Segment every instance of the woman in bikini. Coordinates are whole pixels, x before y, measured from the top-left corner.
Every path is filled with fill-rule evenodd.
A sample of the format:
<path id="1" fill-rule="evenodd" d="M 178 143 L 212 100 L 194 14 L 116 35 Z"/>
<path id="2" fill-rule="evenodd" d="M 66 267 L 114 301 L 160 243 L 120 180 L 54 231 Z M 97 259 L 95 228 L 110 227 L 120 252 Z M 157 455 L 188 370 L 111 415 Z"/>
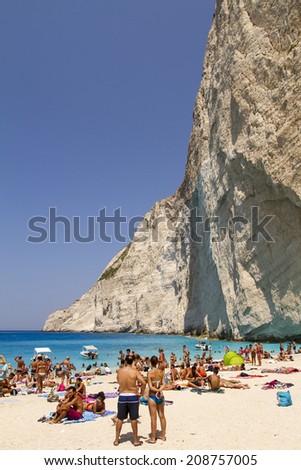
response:
<path id="1" fill-rule="evenodd" d="M 43 393 L 43 382 L 47 377 L 47 364 L 44 360 L 42 356 L 39 356 L 37 362 L 36 368 L 37 378 L 37 385 L 38 393 Z"/>
<path id="2" fill-rule="evenodd" d="M 84 410 L 87 411 L 93 412 L 95 414 L 104 414 L 105 412 L 105 395 L 103 391 L 99 392 L 97 396 L 96 401 L 89 403 L 84 403 Z"/>
<path id="3" fill-rule="evenodd" d="M 158 439 L 166 440 L 166 420 L 164 414 L 164 398 L 163 394 L 164 384 L 164 371 L 158 369 L 158 360 L 157 356 L 152 356 L 151 363 L 152 369 L 148 372 L 147 377 L 149 391 L 148 404 L 151 421 L 151 437 L 145 442 L 152 444 L 156 443 L 157 415 L 158 414 L 160 421 L 161 429 L 161 433 Z"/>
<path id="4" fill-rule="evenodd" d="M 158 363 L 158 369 L 163 371 L 164 373 L 165 368 L 168 367 L 168 363 L 165 357 L 164 350 L 161 348 L 158 349 L 159 354 Z"/>

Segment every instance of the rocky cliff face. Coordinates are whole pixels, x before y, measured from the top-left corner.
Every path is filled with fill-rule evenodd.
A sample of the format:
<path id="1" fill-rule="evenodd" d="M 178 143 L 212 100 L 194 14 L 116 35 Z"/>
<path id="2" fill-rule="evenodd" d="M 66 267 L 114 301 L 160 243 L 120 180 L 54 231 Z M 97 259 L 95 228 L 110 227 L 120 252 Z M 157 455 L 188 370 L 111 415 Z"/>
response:
<path id="1" fill-rule="evenodd" d="M 301 180 L 299 169 L 301 165 L 300 123 L 301 119 L 301 65 L 300 48 L 301 4 L 299 0 L 218 0 L 214 19 L 208 40 L 201 86 L 196 99 L 184 181 L 175 195 L 157 203 L 145 217 L 132 243 L 115 257 L 89 292 L 67 309 L 52 313 L 46 323 L 43 330 L 106 331 L 136 331 L 162 333 L 203 332 L 221 337 L 266 339 L 272 337 L 301 336 L 301 310 L 300 301 L 301 279 Z"/>
<path id="2" fill-rule="evenodd" d="M 140 224 L 132 243 L 117 254 L 106 268 L 92 288 L 68 309 L 55 312 L 48 319 L 43 330 L 116 332 L 179 333 L 183 331 L 184 325 L 184 318 L 187 305 L 188 278 L 187 259 L 189 259 L 189 226 L 187 222 L 188 209 L 184 207 L 182 216 L 180 213 L 182 205 L 175 195 L 156 204 Z"/>

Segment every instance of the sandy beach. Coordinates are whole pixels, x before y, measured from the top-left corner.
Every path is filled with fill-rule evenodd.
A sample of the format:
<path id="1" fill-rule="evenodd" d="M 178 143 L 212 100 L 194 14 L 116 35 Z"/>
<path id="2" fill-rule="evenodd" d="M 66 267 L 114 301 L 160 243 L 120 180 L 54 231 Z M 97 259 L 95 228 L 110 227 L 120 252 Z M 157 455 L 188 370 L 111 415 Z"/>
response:
<path id="1" fill-rule="evenodd" d="M 144 442 L 140 450 L 167 450 L 178 449 L 182 450 L 213 449 L 228 450 L 232 449 L 243 450 L 272 450 L 276 449 L 289 450 L 300 448 L 299 427 L 299 419 L 301 408 L 301 373 L 282 374 L 270 373 L 265 377 L 257 378 L 239 379 L 244 383 L 248 383 L 251 388 L 246 390 L 226 389 L 223 394 L 210 393 L 196 394 L 187 389 L 179 391 L 165 391 L 165 400 L 172 400 L 174 404 L 164 407 L 167 421 L 167 442 L 159 440 L 154 446 Z M 2 450 L 39 450 L 43 449 L 72 450 L 133 450 L 130 422 L 124 422 L 119 447 L 113 447 L 114 433 L 114 425 L 110 416 L 100 417 L 94 421 L 67 425 L 63 424 L 51 425 L 37 421 L 41 416 L 55 410 L 56 403 L 48 403 L 46 399 L 33 395 L 20 395 L 0 398 L 0 416 L 1 426 L 0 437 Z M 288 407 L 277 407 L 276 390 L 262 390 L 262 385 L 275 379 L 295 384 L 290 389 L 293 405 Z M 87 393 L 95 393 L 101 390 L 108 392 L 116 392 L 115 373 L 111 375 L 95 377 L 92 382 L 104 382 L 101 384 L 87 385 Z M 301 367 L 301 354 L 295 354 L 294 362 L 272 363 L 264 360 L 262 367 L 246 366 L 246 373 L 255 375 L 260 374 L 262 368 L 275 368 L 283 366 Z M 139 436 L 142 441 L 148 439 L 150 431 L 150 420 L 147 406 L 140 405 Z M 117 411 L 117 398 L 107 398 L 106 403 L 106 410 Z M 240 372 L 222 371 L 220 375 L 224 378 L 234 378 Z"/>

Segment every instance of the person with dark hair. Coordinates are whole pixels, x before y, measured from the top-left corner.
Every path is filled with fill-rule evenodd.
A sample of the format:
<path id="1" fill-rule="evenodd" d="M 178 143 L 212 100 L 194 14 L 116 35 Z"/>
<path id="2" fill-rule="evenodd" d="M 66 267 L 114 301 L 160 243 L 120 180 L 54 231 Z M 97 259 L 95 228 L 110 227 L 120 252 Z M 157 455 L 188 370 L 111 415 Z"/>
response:
<path id="1" fill-rule="evenodd" d="M 143 394 L 146 386 L 146 382 L 140 372 L 132 367 L 133 360 L 133 356 L 126 356 L 125 366 L 117 370 L 117 380 L 119 384 L 119 389 L 118 408 L 116 424 L 116 432 L 115 439 L 113 443 L 115 446 L 119 446 L 119 439 L 124 419 L 126 419 L 129 413 L 133 434 L 133 440 L 134 446 L 139 446 L 143 444 L 138 438 L 138 426 L 137 421 L 139 414 L 139 408 L 140 398 Z"/>
<path id="2" fill-rule="evenodd" d="M 54 417 L 50 422 L 50 424 L 56 424 L 60 422 L 65 417 L 69 420 L 80 420 L 83 416 L 83 409 L 84 411 L 83 401 L 77 393 L 76 389 L 73 385 L 67 388 L 67 393 L 65 399 L 57 405 L 56 413 L 55 413 Z"/>
<path id="3" fill-rule="evenodd" d="M 220 387 L 226 388 L 237 389 L 248 389 L 250 388 L 248 384 L 243 384 L 238 381 L 228 380 L 220 378 L 218 374 L 220 369 L 216 366 L 213 370 L 213 374 L 208 377 L 208 381 L 210 388 L 214 391 L 219 390 Z"/>
<path id="4" fill-rule="evenodd" d="M 158 350 L 159 354 L 158 363 L 158 368 L 164 372 L 165 368 L 168 367 L 168 363 L 165 357 L 164 350 L 163 348 L 159 348 Z"/>
<path id="5" fill-rule="evenodd" d="M 65 360 L 60 363 L 61 371 L 62 373 L 61 378 L 62 382 L 60 383 L 64 384 L 64 381 L 66 377 L 66 384 L 68 388 L 68 386 L 70 382 L 70 377 L 71 369 L 75 367 L 71 365 L 70 358 L 68 355 Z"/>
<path id="6" fill-rule="evenodd" d="M 180 380 L 180 376 L 179 373 L 174 364 L 171 364 L 171 381 L 174 382 L 177 380 Z"/>
<path id="7" fill-rule="evenodd" d="M 294 353 L 295 355 L 296 353 L 296 342 L 293 338 L 292 341 L 292 346 Z"/>
<path id="8" fill-rule="evenodd" d="M 251 363 L 252 365 L 256 365 L 256 351 L 254 346 L 252 345 L 254 344 L 250 344 L 249 349 L 250 347 L 251 359 Z"/>
<path id="9" fill-rule="evenodd" d="M 9 393 L 12 394 L 13 390 L 12 386 L 8 377 L 5 378 L 1 379 L 0 380 L 0 397 L 4 396 L 4 395 Z"/>
<path id="10" fill-rule="evenodd" d="M 77 393 L 82 399 L 86 398 L 86 387 L 81 378 L 79 377 L 77 378 L 76 379 L 75 386 Z"/>
<path id="11" fill-rule="evenodd" d="M 100 392 L 99 392 L 95 401 L 93 402 L 88 403 L 84 403 L 84 407 L 85 411 L 89 411 L 94 413 L 95 414 L 104 414 L 105 412 L 105 395 L 103 391 L 102 391 Z"/>
<path id="12" fill-rule="evenodd" d="M 17 381 L 19 381 L 22 379 L 22 375 L 26 368 L 24 360 L 23 361 L 22 356 L 17 356 L 13 359 L 17 362 L 16 374 L 17 378 Z"/>
<path id="13" fill-rule="evenodd" d="M 157 419 L 157 413 L 160 420 L 161 429 L 161 433 L 159 439 L 166 441 L 166 421 L 164 413 L 164 399 L 163 392 L 165 384 L 164 383 L 164 370 L 158 369 L 158 365 L 159 361 L 157 356 L 151 356 L 151 363 L 152 369 L 148 372 L 147 377 L 149 389 L 148 405 L 151 421 L 151 437 L 146 442 L 150 444 L 155 444 L 157 439 L 156 437 Z"/>
<path id="14" fill-rule="evenodd" d="M 213 374 L 208 376 L 208 383 L 210 387 L 210 389 L 214 391 L 219 390 L 220 386 L 221 386 L 220 382 L 219 369 L 218 367 L 214 367 L 213 370 Z"/>
<path id="15" fill-rule="evenodd" d="M 124 361 L 125 357 L 125 355 L 122 350 L 119 350 L 120 357 L 119 355 L 118 360 L 120 361 Z"/>

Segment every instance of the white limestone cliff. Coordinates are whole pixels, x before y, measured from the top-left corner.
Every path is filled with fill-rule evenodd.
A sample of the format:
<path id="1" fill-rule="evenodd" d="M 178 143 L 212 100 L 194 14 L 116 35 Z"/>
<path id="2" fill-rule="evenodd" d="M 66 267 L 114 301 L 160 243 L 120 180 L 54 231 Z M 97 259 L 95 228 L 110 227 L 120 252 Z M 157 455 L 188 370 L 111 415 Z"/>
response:
<path id="1" fill-rule="evenodd" d="M 45 323 L 44 330 L 75 331 L 134 331 L 162 333 L 203 332 L 220 337 L 267 339 L 301 335 L 301 310 L 300 301 L 301 279 L 301 178 L 299 170 L 301 163 L 300 125 L 301 117 L 300 39 L 301 17 L 301 2 L 297 0 L 219 0 L 207 44 L 202 82 L 196 99 L 184 181 L 175 195 L 157 203 L 146 216 L 132 243 L 115 257 L 89 292 L 67 309 L 54 312 Z M 204 220 L 196 226 L 191 221 L 189 210 L 196 210 Z M 272 220 L 265 219 L 261 228 L 260 221 L 270 215 Z M 203 237 L 201 242 L 196 242 L 196 236 Z"/>

